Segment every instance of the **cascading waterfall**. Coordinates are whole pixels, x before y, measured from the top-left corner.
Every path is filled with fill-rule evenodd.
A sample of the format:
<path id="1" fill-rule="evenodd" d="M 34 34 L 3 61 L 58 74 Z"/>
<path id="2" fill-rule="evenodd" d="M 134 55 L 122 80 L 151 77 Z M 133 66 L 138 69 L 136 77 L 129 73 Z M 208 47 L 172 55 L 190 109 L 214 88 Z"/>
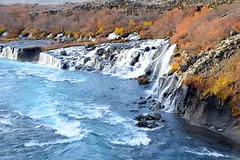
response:
<path id="1" fill-rule="evenodd" d="M 39 56 L 39 60 L 38 63 L 44 65 L 55 67 L 59 68 L 60 66 L 60 59 L 58 59 L 58 58 L 51 55 L 45 52 L 41 52 Z"/>
<path id="2" fill-rule="evenodd" d="M 150 75 L 150 79 L 154 82 L 151 92 L 152 97 L 158 100 L 161 104 L 165 106 L 165 110 L 170 112 L 174 111 L 174 107 L 176 96 L 173 96 L 175 91 L 180 85 L 181 78 L 176 74 L 168 75 L 170 67 L 170 63 L 172 55 L 176 50 L 177 46 L 171 44 L 169 40 L 159 39 L 161 40 L 133 41 L 124 43 L 114 44 L 102 44 L 94 49 L 89 50 L 84 47 L 71 47 L 63 49 L 59 49 L 40 53 L 39 63 L 44 65 L 56 67 L 64 69 L 75 69 L 91 71 L 96 70 L 100 71 L 104 74 L 109 74 L 122 77 L 123 78 L 136 78 L 142 75 Z"/>
<path id="3" fill-rule="evenodd" d="M 161 54 L 154 61 L 151 66 L 153 68 L 153 72 L 152 76 L 156 77 L 157 75 L 157 78 L 152 88 L 151 92 L 153 97 L 157 99 L 164 107 L 164 110 L 168 112 L 172 112 L 176 109 L 175 108 L 174 104 L 176 99 L 173 95 L 176 89 L 180 86 L 181 78 L 175 73 L 172 75 L 168 75 L 168 74 L 170 67 L 170 62 L 172 54 L 176 51 L 176 47 L 177 48 L 175 44 L 169 47 L 169 43 L 161 52 Z"/>
<path id="4" fill-rule="evenodd" d="M 13 48 L 9 46 L 8 46 L 1 48 L 0 57 L 5 58 L 17 60 L 18 56 L 19 49 L 17 48 Z"/>

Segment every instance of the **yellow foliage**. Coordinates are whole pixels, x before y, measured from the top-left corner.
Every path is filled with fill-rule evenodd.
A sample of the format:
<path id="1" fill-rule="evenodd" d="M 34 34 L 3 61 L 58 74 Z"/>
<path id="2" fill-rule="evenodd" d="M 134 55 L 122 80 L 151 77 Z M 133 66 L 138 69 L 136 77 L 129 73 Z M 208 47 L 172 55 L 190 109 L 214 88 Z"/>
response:
<path id="1" fill-rule="evenodd" d="M 133 20 L 129 20 L 129 23 L 131 26 L 135 26 L 135 21 Z"/>
<path id="2" fill-rule="evenodd" d="M 180 49 L 176 51 L 173 55 L 173 57 L 177 57 L 181 56 L 182 50 L 181 51 Z"/>
<path id="3" fill-rule="evenodd" d="M 78 39 L 79 38 L 81 34 L 78 32 L 73 32 L 73 39 Z"/>
<path id="4" fill-rule="evenodd" d="M 67 36 L 71 36 L 72 34 L 72 32 L 68 30 L 65 30 L 64 34 Z"/>
<path id="5" fill-rule="evenodd" d="M 179 66 L 179 63 L 177 62 L 173 62 L 171 65 L 169 72 L 169 74 L 171 74 L 178 70 Z"/>
<path id="6" fill-rule="evenodd" d="M 7 29 L 6 27 L 0 27 L 0 34 L 4 33 Z"/>
<path id="7" fill-rule="evenodd" d="M 124 28 L 117 28 L 119 27 L 115 28 L 114 33 L 118 35 L 123 35 L 124 31 Z"/>
<path id="8" fill-rule="evenodd" d="M 99 34 L 103 32 L 103 27 L 99 27 L 96 33 L 97 34 Z"/>
<path id="9" fill-rule="evenodd" d="M 149 27 L 154 23 L 150 21 L 145 21 L 144 20 L 143 25 L 145 28 Z"/>

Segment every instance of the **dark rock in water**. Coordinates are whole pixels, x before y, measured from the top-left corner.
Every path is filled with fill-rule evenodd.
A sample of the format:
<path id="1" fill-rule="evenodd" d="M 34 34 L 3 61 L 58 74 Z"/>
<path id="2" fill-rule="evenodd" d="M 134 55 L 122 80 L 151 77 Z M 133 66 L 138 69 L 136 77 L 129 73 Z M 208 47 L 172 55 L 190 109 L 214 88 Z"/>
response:
<path id="1" fill-rule="evenodd" d="M 156 49 L 157 49 L 154 45 L 151 49 L 155 50 Z"/>
<path id="2" fill-rule="evenodd" d="M 143 50 L 146 52 L 150 51 L 151 50 L 150 47 L 147 47 Z"/>
<path id="3" fill-rule="evenodd" d="M 148 124 L 149 125 L 146 120 L 142 120 L 144 121 L 140 121 L 136 124 L 139 128 L 140 127 L 148 128 Z"/>
<path id="4" fill-rule="evenodd" d="M 60 53 L 61 56 L 66 56 L 67 54 L 68 53 L 64 50 L 63 49 Z"/>
<path id="5" fill-rule="evenodd" d="M 161 113 L 156 113 L 152 112 L 154 113 L 150 113 L 149 112 L 148 117 L 153 119 L 154 120 L 161 120 L 162 118 L 160 114 Z"/>
<path id="6" fill-rule="evenodd" d="M 127 38 L 130 34 L 131 33 L 126 33 L 122 35 L 122 38 Z"/>
<path id="7" fill-rule="evenodd" d="M 117 49 L 117 47 L 115 46 L 110 46 L 107 51 L 109 53 L 114 53 Z"/>
<path id="8" fill-rule="evenodd" d="M 149 84 L 150 83 L 148 77 L 146 76 L 139 76 L 137 79 L 139 84 L 144 85 L 145 84 Z"/>
<path id="9" fill-rule="evenodd" d="M 146 104 L 148 102 L 145 100 L 142 101 L 137 103 L 141 105 L 142 104 Z"/>
<path id="10" fill-rule="evenodd" d="M 130 110 L 130 112 L 140 112 L 137 110 Z"/>
<path id="11" fill-rule="evenodd" d="M 65 63 L 61 65 L 61 69 L 65 69 L 64 70 L 69 68 L 69 66 Z"/>
<path id="12" fill-rule="evenodd" d="M 136 125 L 139 127 L 151 128 L 155 128 L 159 126 L 158 122 L 159 123 L 160 122 L 164 122 L 164 121 L 159 113 L 150 113 L 147 115 L 140 115 L 135 117 L 134 120 L 138 121 Z"/>
<path id="13" fill-rule="evenodd" d="M 137 116 L 133 119 L 139 121 L 140 121 L 145 119 L 145 116 L 144 115 L 141 115 Z"/>
<path id="14" fill-rule="evenodd" d="M 96 51 L 96 55 L 101 56 L 104 54 L 105 50 L 102 48 L 101 48 Z"/>
<path id="15" fill-rule="evenodd" d="M 88 62 L 91 58 L 90 57 L 86 57 L 84 60 L 84 64 Z"/>
<path id="16" fill-rule="evenodd" d="M 152 74 L 152 71 L 148 70 L 150 71 L 146 71 L 146 75 L 149 76 Z"/>
<path id="17" fill-rule="evenodd" d="M 151 124 L 148 124 L 148 128 L 150 128 L 150 129 L 158 127 L 159 125 L 155 123 Z"/>
<path id="18" fill-rule="evenodd" d="M 146 106 L 142 105 L 138 105 L 137 108 L 141 109 L 142 108 L 146 108 Z"/>
<path id="19" fill-rule="evenodd" d="M 158 103 L 154 103 L 150 106 L 149 107 L 150 110 L 155 111 L 159 109 L 161 109 L 161 103 L 157 102 Z"/>
<path id="20" fill-rule="evenodd" d="M 131 63 L 129 64 L 133 66 L 139 61 L 140 54 L 137 55 L 137 56 L 133 58 Z"/>

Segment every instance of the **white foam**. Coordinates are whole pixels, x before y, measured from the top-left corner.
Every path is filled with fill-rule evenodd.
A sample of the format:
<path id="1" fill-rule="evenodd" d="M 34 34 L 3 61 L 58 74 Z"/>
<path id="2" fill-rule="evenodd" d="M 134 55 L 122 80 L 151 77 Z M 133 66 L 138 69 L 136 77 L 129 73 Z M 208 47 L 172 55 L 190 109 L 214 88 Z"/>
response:
<path id="1" fill-rule="evenodd" d="M 58 139 L 54 141 L 46 142 L 41 142 L 34 140 L 33 140 L 29 142 L 24 143 L 24 146 L 27 147 L 39 146 L 40 147 L 51 145 L 61 144 L 66 143 L 71 143 L 73 142 L 82 140 L 85 136 L 87 136 L 89 132 L 84 133 L 86 134 L 81 134 L 77 136 L 66 139 Z"/>
<path id="2" fill-rule="evenodd" d="M 228 158 L 226 157 L 230 157 L 232 156 L 222 154 L 215 151 L 211 151 L 204 147 L 203 147 L 196 149 L 191 149 L 187 147 L 185 148 L 185 152 L 191 153 L 196 155 L 203 156 L 207 156 L 219 158 L 220 157 L 224 157 Z"/>
<path id="3" fill-rule="evenodd" d="M 132 133 L 129 135 L 123 134 L 123 136 L 112 141 L 110 142 L 114 144 L 124 145 L 137 146 L 144 145 L 148 145 L 151 141 L 150 137 L 149 139 L 146 133 L 142 132 L 134 132 L 136 133 Z"/>
<path id="4" fill-rule="evenodd" d="M 0 118 L 0 123 L 2 124 L 9 125 L 13 126 L 13 124 L 11 120 L 10 119 Z"/>

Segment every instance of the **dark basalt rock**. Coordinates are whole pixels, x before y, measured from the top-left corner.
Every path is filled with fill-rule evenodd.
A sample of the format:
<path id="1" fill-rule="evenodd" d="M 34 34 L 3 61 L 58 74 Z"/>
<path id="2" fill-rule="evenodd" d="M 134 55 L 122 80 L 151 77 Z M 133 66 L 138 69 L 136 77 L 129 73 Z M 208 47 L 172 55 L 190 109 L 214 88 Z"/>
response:
<path id="1" fill-rule="evenodd" d="M 183 72 L 187 71 L 188 67 L 187 65 L 179 65 L 179 69 Z"/>
<path id="2" fill-rule="evenodd" d="M 164 121 L 161 116 L 160 113 L 157 113 L 154 112 L 150 113 L 146 115 L 140 115 L 135 117 L 134 120 L 139 121 L 135 124 L 139 127 L 150 128 L 154 128 L 158 127 L 160 122 L 164 122 Z"/>
<path id="3" fill-rule="evenodd" d="M 154 103 L 151 105 L 149 107 L 150 110 L 155 111 L 162 108 L 161 105 L 161 103 L 157 102 L 158 103 Z"/>
<path id="4" fill-rule="evenodd" d="M 104 54 L 105 50 L 102 48 L 101 48 L 96 51 L 96 55 L 101 56 Z"/>
<path id="5" fill-rule="evenodd" d="M 69 68 L 69 66 L 65 63 L 61 65 L 61 69 L 64 69 L 65 70 Z"/>
<path id="6" fill-rule="evenodd" d="M 145 52 L 149 52 L 151 50 L 150 47 L 146 47 L 144 50 Z"/>
<path id="7" fill-rule="evenodd" d="M 131 63 L 129 64 L 133 66 L 139 61 L 140 54 L 137 55 L 137 56 L 133 58 Z"/>
<path id="8" fill-rule="evenodd" d="M 61 56 L 66 56 L 67 54 L 68 53 L 64 50 L 63 49 L 60 53 Z"/>

